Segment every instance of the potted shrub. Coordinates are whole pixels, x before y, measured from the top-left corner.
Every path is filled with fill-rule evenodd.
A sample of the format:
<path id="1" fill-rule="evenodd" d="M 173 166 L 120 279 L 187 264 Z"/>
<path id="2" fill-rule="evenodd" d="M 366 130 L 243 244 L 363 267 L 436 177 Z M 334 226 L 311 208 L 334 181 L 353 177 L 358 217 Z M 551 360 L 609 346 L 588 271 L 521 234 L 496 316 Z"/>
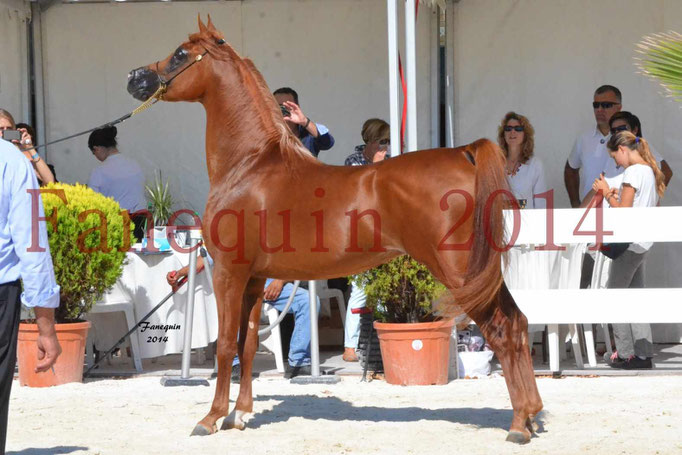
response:
<path id="1" fill-rule="evenodd" d="M 386 380 L 392 384 L 407 385 L 447 384 L 450 341 L 451 332 L 454 325 L 454 319 L 440 320 L 433 314 L 431 305 L 442 293 L 447 292 L 446 288 L 433 277 L 426 267 L 408 256 L 400 256 L 385 264 L 357 275 L 352 279 L 355 284 L 364 288 L 367 298 L 367 306 L 373 310 L 376 320 L 374 326 L 378 335 Z"/>
<path id="2" fill-rule="evenodd" d="M 154 223 L 153 229 L 154 229 L 153 237 L 155 242 L 155 247 L 163 250 L 170 249 L 167 238 L 168 234 L 166 229 L 169 220 L 173 214 L 173 207 L 175 203 L 169 189 L 169 181 L 163 182 L 160 171 L 155 176 L 154 183 L 145 185 L 145 189 L 148 202 L 148 209 L 152 216 Z M 146 226 L 144 235 L 148 238 L 152 238 L 148 231 L 152 228 Z"/>
<path id="3" fill-rule="evenodd" d="M 35 374 L 37 326 L 29 320 L 20 322 L 18 355 L 20 384 L 37 387 L 41 387 L 82 381 L 85 343 L 90 323 L 81 319 L 121 275 L 126 252 L 129 248 L 132 234 L 132 224 L 127 216 L 123 214 L 118 203 L 84 186 L 57 183 L 49 185 L 41 191 L 44 209 L 47 220 L 46 224 L 56 280 L 60 287 L 60 305 L 55 314 L 57 335 L 63 351 L 54 366 L 54 372 Z"/>

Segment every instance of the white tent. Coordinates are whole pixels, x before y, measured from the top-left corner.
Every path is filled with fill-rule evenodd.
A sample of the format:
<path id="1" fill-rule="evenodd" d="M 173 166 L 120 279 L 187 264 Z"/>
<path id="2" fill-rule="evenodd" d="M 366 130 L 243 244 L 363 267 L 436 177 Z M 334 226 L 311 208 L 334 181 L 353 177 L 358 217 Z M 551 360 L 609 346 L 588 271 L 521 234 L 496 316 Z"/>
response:
<path id="1" fill-rule="evenodd" d="M 244 1 L 41 3 L 46 8 L 38 18 L 34 4 L 37 109 L 43 109 L 37 124 L 50 140 L 117 118 L 137 105 L 125 91 L 126 72 L 167 55 L 196 28 L 196 13 L 209 14 L 239 52 L 252 58 L 272 88 L 291 85 L 299 91 L 303 110 L 312 118 L 329 126 L 338 144 L 320 157 L 328 163 L 340 163 L 360 141 L 360 127 L 367 117 L 390 118 L 393 126 L 399 125 L 389 106 L 397 104 L 396 84 L 389 67 L 389 16 L 397 18 L 394 36 L 403 57 L 415 104 L 410 106 L 408 147 L 427 148 L 438 142 L 439 125 L 444 121 L 453 143 L 463 144 L 481 137 L 495 138 L 498 121 L 511 109 L 527 115 L 535 127 L 536 154 L 544 161 L 548 180 L 554 185 L 556 207 L 569 206 L 563 182 L 563 167 L 576 135 L 595 125 L 590 104 L 593 90 L 604 82 L 618 86 L 624 94 L 623 106 L 641 118 L 645 135 L 676 172 L 662 205 L 679 205 L 682 200 L 682 112 L 679 106 L 661 96 L 656 84 L 636 73 L 633 63 L 634 45 L 643 35 L 668 30 L 682 31 L 682 2 L 625 0 L 583 0 L 538 2 L 533 0 L 462 0 L 445 2 L 447 22 L 443 25 L 437 8 L 422 3 L 414 31 L 414 53 L 404 48 L 405 15 L 414 0 L 249 0 Z M 120 128 L 122 151 L 137 157 L 150 179 L 157 168 L 169 179 L 176 197 L 201 213 L 208 187 L 203 156 L 203 112 L 199 105 L 161 103 Z M 21 0 L 0 0 L 0 38 L 7 43 L 0 64 L 0 102 L 25 120 L 32 110 L 28 95 L 27 43 L 21 29 L 31 9 Z M 48 159 L 56 164 L 58 176 L 66 181 L 84 181 L 95 164 L 80 139 L 50 149 Z M 649 261 L 648 282 L 651 286 L 680 287 L 681 246 L 657 244 Z M 443 35 L 449 45 L 445 62 L 447 78 L 445 106 L 440 106 L 439 52 Z M 409 76 L 409 61 L 414 62 L 416 76 Z"/>

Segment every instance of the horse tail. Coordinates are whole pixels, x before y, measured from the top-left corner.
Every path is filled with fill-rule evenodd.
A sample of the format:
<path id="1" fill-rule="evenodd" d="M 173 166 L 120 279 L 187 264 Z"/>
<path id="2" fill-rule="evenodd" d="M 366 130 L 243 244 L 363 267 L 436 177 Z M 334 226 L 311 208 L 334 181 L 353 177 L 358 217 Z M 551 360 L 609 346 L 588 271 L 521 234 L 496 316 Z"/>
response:
<path id="1" fill-rule="evenodd" d="M 497 294 L 503 282 L 503 276 L 501 271 L 502 249 L 505 236 L 503 210 L 507 198 L 498 191 L 503 190 L 510 191 L 505 171 L 505 159 L 501 150 L 497 145 L 486 139 L 480 139 L 465 147 L 465 153 L 469 153 L 476 168 L 475 175 L 475 195 L 473 229 L 473 243 L 468 262 L 464 285 L 457 289 L 452 289 L 453 303 L 474 318 L 487 310 Z"/>

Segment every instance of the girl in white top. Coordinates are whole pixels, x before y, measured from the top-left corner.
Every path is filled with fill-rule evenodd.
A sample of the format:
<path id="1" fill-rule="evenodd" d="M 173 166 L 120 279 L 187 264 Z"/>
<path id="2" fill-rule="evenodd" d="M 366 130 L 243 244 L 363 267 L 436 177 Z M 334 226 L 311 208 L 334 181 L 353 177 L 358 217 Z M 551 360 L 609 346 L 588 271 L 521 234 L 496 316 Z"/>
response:
<path id="1" fill-rule="evenodd" d="M 524 116 L 513 112 L 508 112 L 502 120 L 498 130 L 498 142 L 507 159 L 506 168 L 508 179 L 512 192 L 519 202 L 522 208 L 546 208 L 546 199 L 536 196 L 549 190 L 545 180 L 544 169 L 541 161 L 533 155 L 534 151 L 534 130 L 528 119 Z"/>
<path id="2" fill-rule="evenodd" d="M 610 188 L 603 176 L 594 180 L 593 189 L 598 195 L 602 193 L 612 208 L 629 207 L 654 207 L 665 192 L 664 176 L 657 164 L 645 139 L 636 136 L 628 131 L 621 131 L 611 137 L 607 145 L 610 155 L 618 166 L 625 168 L 620 188 Z M 652 368 L 653 349 L 650 324 L 613 324 L 616 352 L 605 354 L 605 359 L 612 368 L 633 369 Z M 632 243 L 625 252 L 612 261 L 607 288 L 644 288 L 644 281 L 646 256 L 653 243 L 649 242 Z"/>

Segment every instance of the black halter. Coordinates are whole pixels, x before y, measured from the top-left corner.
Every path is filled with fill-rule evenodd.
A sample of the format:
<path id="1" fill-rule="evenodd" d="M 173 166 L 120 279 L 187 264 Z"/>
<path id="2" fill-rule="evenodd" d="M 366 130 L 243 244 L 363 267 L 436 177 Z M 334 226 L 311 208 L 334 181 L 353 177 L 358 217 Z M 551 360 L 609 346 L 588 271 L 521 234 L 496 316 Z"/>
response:
<path id="1" fill-rule="evenodd" d="M 161 97 L 163 95 L 172 81 L 181 74 L 195 64 L 199 62 L 209 53 L 205 46 L 201 46 L 204 47 L 204 51 L 202 54 L 198 54 L 192 62 L 173 75 L 170 79 L 166 80 L 161 76 L 159 68 L 159 61 L 156 62 L 156 73 L 158 77 L 160 85 L 163 89 L 161 93 Z M 221 45 L 225 44 L 225 39 L 220 39 L 216 40 L 216 44 Z"/>
<path id="2" fill-rule="evenodd" d="M 117 119 L 99 126 L 62 138 L 39 145 L 24 149 L 24 151 L 35 150 L 51 145 L 84 135 L 101 128 L 110 127 L 123 122 L 135 114 L 140 112 L 150 105 L 146 101 L 143 108 L 139 107 L 133 111 Z M 163 88 L 160 93 L 159 100 L 163 95 L 173 80 L 196 63 L 202 60 L 205 55 L 210 53 L 204 46 L 204 52 L 196 56 L 195 60 L 174 75 L 167 81 L 159 74 L 159 61 L 156 62 L 156 73 L 159 79 L 159 85 Z M 216 40 L 216 44 L 221 45 L 225 44 L 225 40 L 221 39 Z"/>

